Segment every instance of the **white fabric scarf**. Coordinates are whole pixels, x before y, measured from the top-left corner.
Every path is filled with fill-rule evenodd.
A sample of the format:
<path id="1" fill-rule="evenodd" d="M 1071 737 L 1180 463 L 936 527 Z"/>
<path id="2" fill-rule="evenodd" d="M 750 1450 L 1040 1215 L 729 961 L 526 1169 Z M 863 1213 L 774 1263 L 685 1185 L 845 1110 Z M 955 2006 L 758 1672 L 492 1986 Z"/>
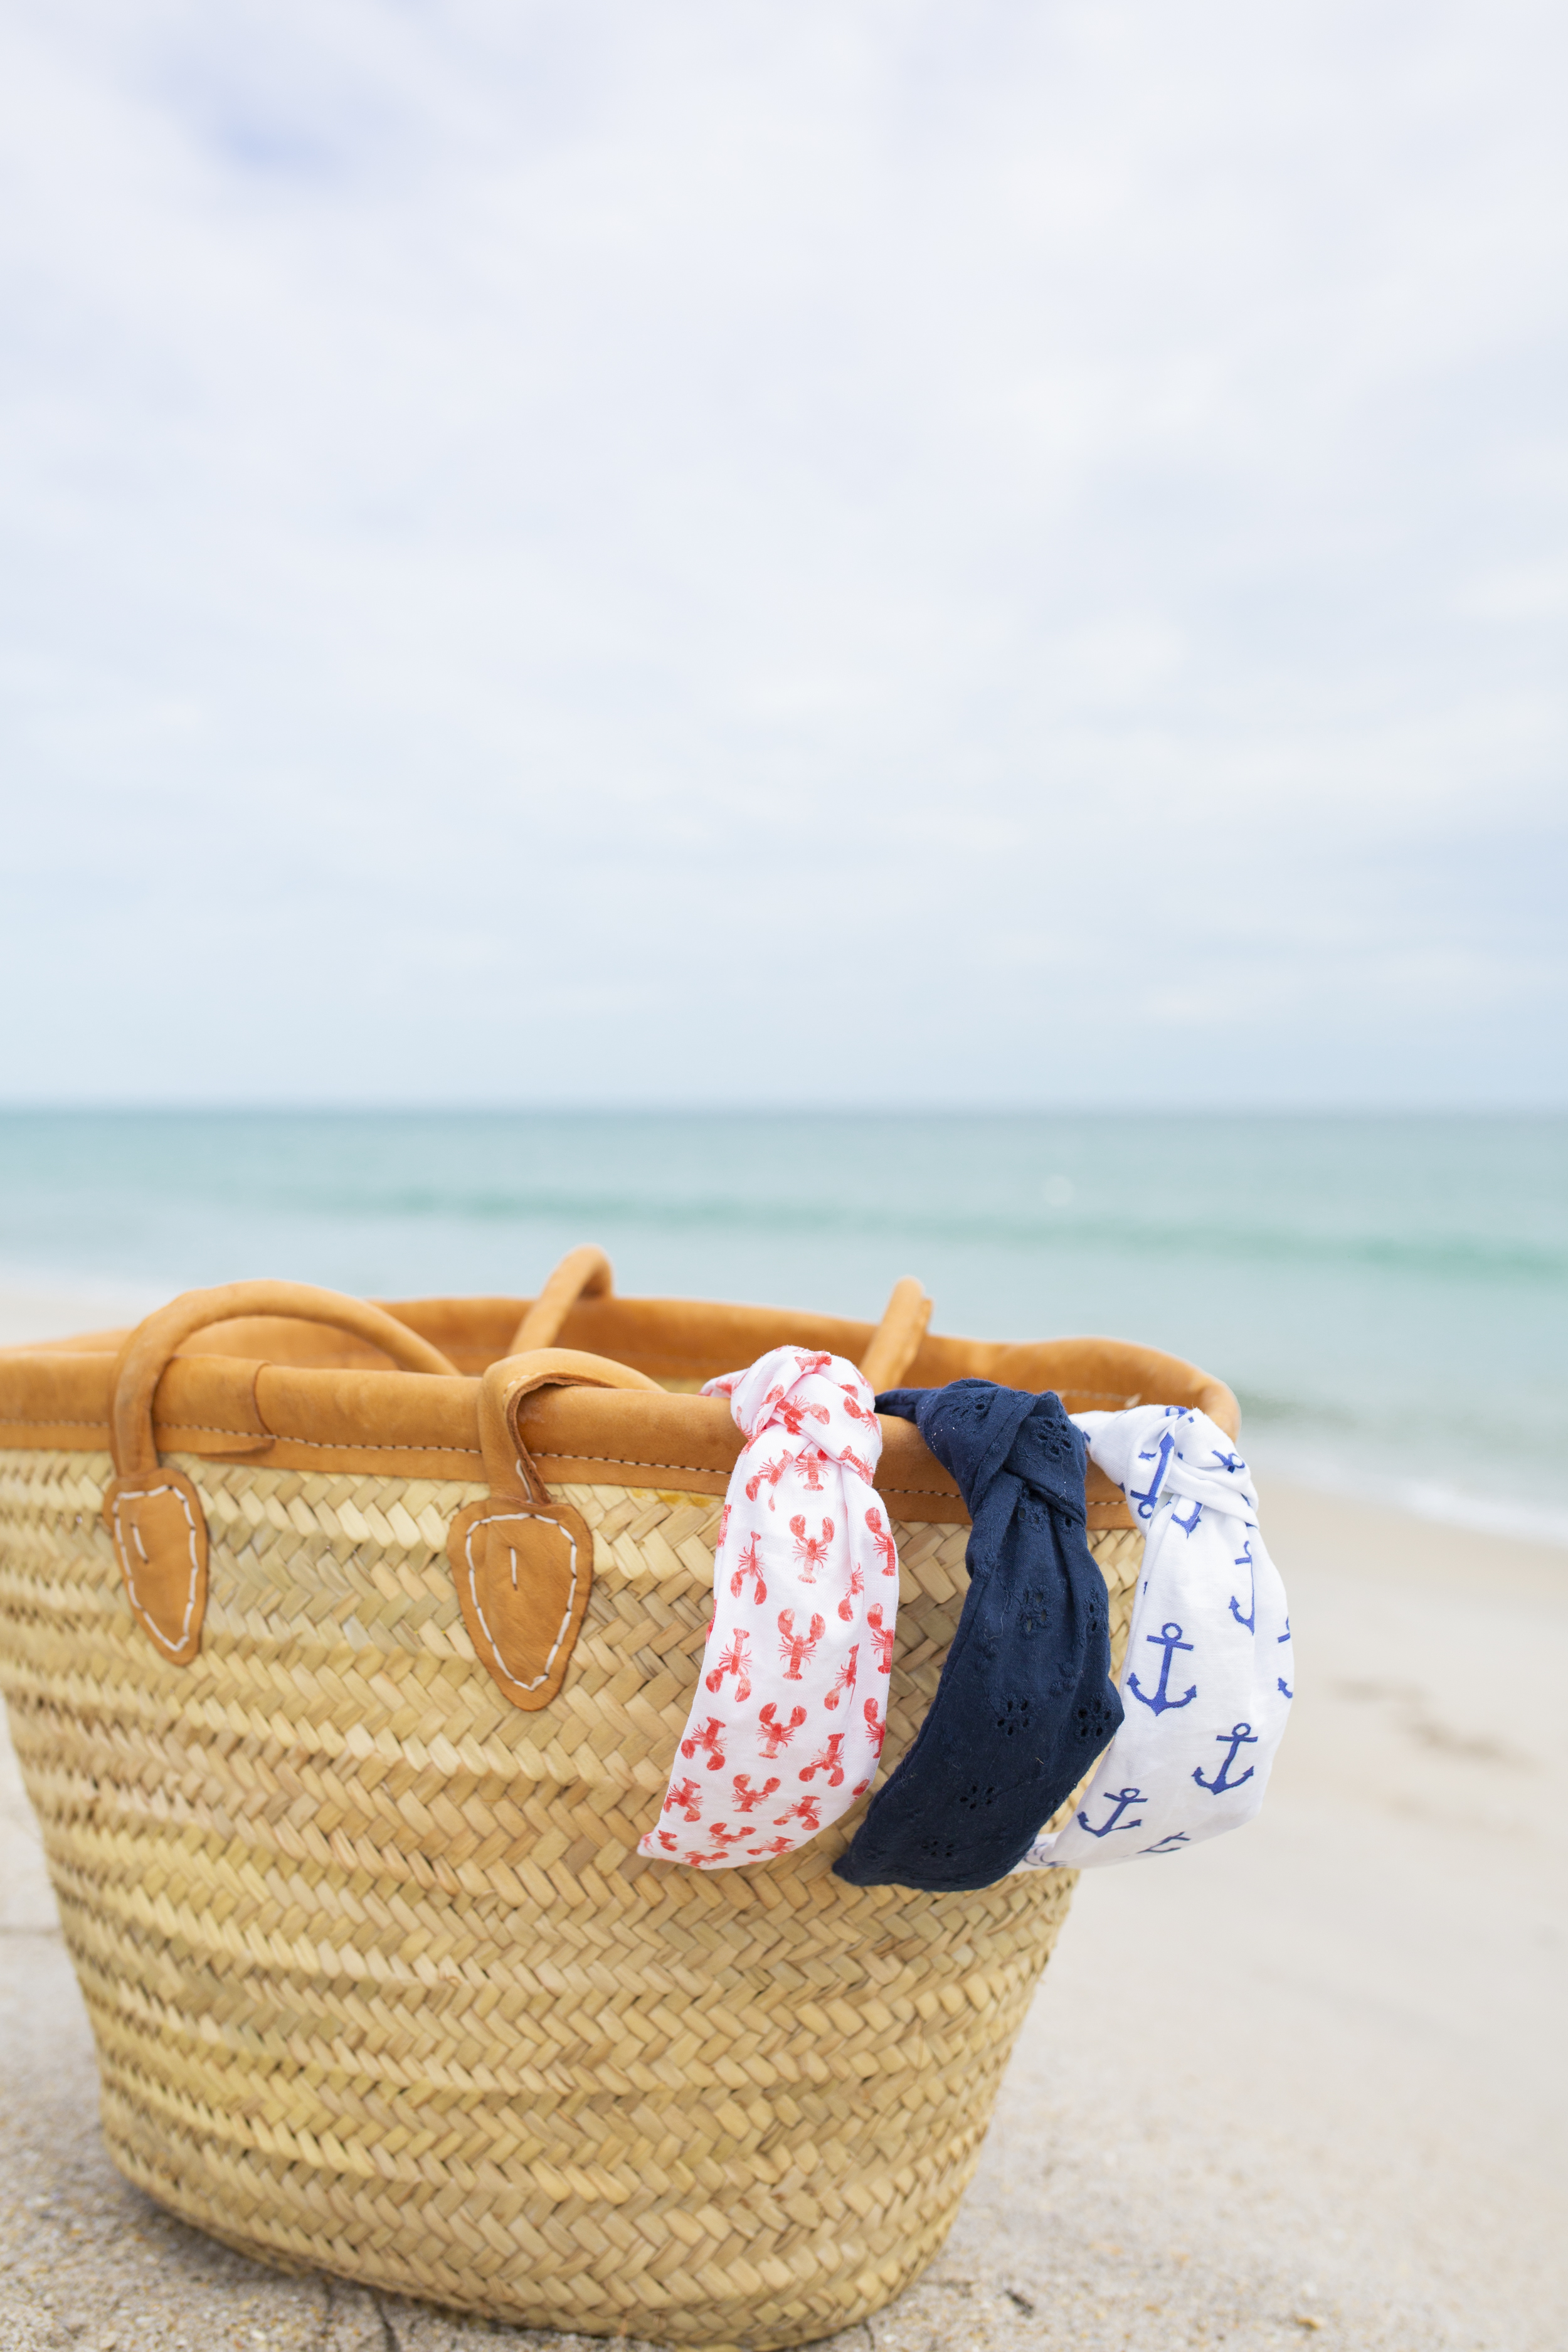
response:
<path id="1" fill-rule="evenodd" d="M 1245 1462 L 1215 1423 L 1201 1412 L 1149 1406 L 1071 1416 L 1089 1439 L 1091 1458 L 1123 1489 L 1147 1538 L 1121 1684 L 1125 1719 L 1096 1769 L 1088 1794 L 1067 1826 L 1038 1839 L 1018 1868 L 1092 1867 L 1178 1851 L 1245 1824 L 1260 1808 L 1295 1686 L 1285 1589 L 1259 1536 L 1256 1496 Z"/>
<path id="2" fill-rule="evenodd" d="M 872 1482 L 883 1443 L 870 1388 L 856 1368 L 836 1356 L 781 1347 L 742 1371 L 709 1382 L 702 1392 L 726 1394 L 746 1442 L 730 1479 L 715 1558 L 714 1607 L 698 1687 L 658 1824 L 638 1842 L 641 1854 L 709 1869 L 738 1866 L 790 1852 L 844 1812 L 870 1786 L 884 1736 L 898 1597 L 898 1554 Z"/>

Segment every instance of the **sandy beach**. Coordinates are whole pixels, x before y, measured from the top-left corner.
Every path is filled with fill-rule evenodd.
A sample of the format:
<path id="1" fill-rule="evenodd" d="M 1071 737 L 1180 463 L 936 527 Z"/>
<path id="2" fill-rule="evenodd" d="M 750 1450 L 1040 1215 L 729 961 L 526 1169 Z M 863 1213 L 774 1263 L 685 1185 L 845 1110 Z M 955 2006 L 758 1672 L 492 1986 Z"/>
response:
<path id="1" fill-rule="evenodd" d="M 1311 2339 L 1367 2352 L 1555 2352 L 1567 2339 L 1568 2048 L 1562 2024 L 1568 1923 L 1568 1552 L 1461 1532 L 1300 1489 L 1265 1486 L 1265 1528 L 1291 1593 L 1300 1692 L 1264 1817 L 1247 1832 L 1178 1858 L 1088 1876 L 1017 2047 L 979 2174 L 945 2251 L 919 2285 L 835 2345 L 895 2352 L 946 2347 L 1278 2347 Z M 213 2246 L 120 2182 L 96 2136 L 93 2054 L 9 1747 L 0 1753 L 0 2352 L 122 2352 L 166 2345 L 174 2352 L 449 2352 L 499 2340 L 543 2347 L 579 2341 L 478 2326 L 318 2279 L 287 2280 Z"/>

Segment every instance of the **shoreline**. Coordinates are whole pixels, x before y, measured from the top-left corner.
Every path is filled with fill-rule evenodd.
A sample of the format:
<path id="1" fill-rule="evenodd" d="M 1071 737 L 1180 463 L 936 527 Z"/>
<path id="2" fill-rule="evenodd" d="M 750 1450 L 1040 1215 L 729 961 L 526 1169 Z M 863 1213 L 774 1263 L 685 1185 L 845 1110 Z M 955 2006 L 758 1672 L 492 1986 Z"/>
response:
<path id="1" fill-rule="evenodd" d="M 1568 1511 L 1558 1517 L 1530 1503 L 1516 1504 L 1457 1489 L 1434 1489 L 1428 1480 L 1392 1472 L 1385 1477 L 1362 1476 L 1331 1464 L 1308 1465 L 1282 1451 L 1278 1455 L 1266 1438 L 1261 1450 L 1247 1456 L 1259 1486 L 1317 1495 L 1427 1526 L 1568 1555 Z M 1242 1434 L 1244 1448 L 1247 1433 L 1244 1411 Z"/>

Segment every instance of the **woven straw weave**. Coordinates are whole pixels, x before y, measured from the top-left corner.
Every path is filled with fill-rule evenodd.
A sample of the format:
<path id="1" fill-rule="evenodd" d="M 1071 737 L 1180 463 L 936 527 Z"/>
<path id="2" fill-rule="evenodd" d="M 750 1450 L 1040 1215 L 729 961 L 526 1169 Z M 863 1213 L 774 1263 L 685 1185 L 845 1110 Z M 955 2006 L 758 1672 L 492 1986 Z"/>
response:
<path id="1" fill-rule="evenodd" d="M 483 1486 L 174 1461 L 198 1486 L 212 1536 L 211 1601 L 199 1660 L 171 1668 L 132 1622 L 98 1509 L 111 1467 L 105 1454 L 0 1452 L 0 1677 L 100 2055 L 105 2135 L 121 2169 L 164 2204 L 243 2251 L 523 2324 L 767 2348 L 822 2336 L 872 2313 L 922 2269 L 943 2240 L 975 2162 L 1003 2067 L 1071 1896 L 1072 1874 L 1029 1874 L 972 1895 L 850 1889 L 829 1874 L 862 1811 L 767 1867 L 708 1874 L 642 1862 L 634 1850 L 663 1792 L 703 1650 L 719 1501 L 598 1485 L 558 1488 L 595 1530 L 595 1575 L 588 1617 L 560 1698 L 532 1716 L 505 1706 L 472 1656 L 443 1549 L 451 1516 Z M 884 1766 L 902 1753 L 930 1702 L 963 1601 L 965 1528 L 899 1526 L 903 1586 Z M 1121 1531 L 1090 1537 L 1109 1586 L 1120 1655 L 1142 1539 Z"/>

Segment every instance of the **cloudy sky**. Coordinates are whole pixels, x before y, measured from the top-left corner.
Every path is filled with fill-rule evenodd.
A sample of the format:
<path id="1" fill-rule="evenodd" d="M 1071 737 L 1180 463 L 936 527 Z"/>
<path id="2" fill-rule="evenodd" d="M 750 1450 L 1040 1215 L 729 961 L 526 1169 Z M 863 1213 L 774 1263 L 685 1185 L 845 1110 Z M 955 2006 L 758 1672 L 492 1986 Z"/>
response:
<path id="1" fill-rule="evenodd" d="M 0 10 L 0 1099 L 1552 1105 L 1568 1101 L 1568 19 L 1547 5 L 981 0 L 5 0 Z"/>

